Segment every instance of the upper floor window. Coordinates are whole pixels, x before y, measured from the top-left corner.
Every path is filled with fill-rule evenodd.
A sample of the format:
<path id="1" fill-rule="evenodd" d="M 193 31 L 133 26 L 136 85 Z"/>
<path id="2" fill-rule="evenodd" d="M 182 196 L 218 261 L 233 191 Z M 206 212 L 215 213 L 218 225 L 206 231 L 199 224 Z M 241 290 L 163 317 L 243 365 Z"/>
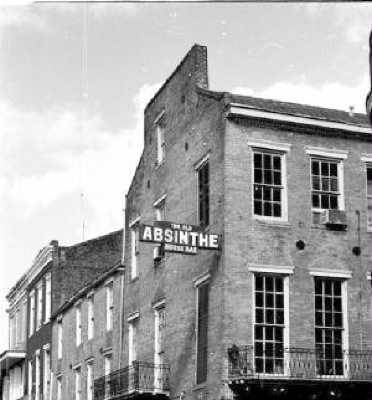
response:
<path id="1" fill-rule="evenodd" d="M 284 190 L 285 192 L 284 158 L 284 154 L 268 150 L 263 150 L 255 149 L 253 153 L 253 179 L 254 185 L 253 189 L 254 215 L 264 217 L 284 219 L 286 214 L 285 195 Z"/>
<path id="2" fill-rule="evenodd" d="M 139 217 L 129 224 L 130 231 L 130 235 L 131 257 L 131 279 L 135 279 L 138 275 L 138 269 L 137 269 L 139 249 L 139 228 L 138 230 Z"/>
<path id="3" fill-rule="evenodd" d="M 133 361 L 136 361 L 137 357 L 137 328 L 139 317 L 138 313 L 136 313 L 136 314 L 128 319 L 128 324 L 129 322 L 128 329 L 129 327 L 128 334 L 128 362 L 130 366 L 132 365 Z"/>
<path id="4" fill-rule="evenodd" d="M 62 376 L 58 376 L 57 379 L 57 400 L 62 400 Z"/>
<path id="5" fill-rule="evenodd" d="M 157 165 L 159 165 L 164 162 L 165 156 L 165 145 L 164 124 L 164 112 L 163 112 L 156 118 L 155 123 L 156 136 L 157 156 Z"/>
<path id="6" fill-rule="evenodd" d="M 32 290 L 29 296 L 29 336 L 30 336 L 34 333 L 35 327 L 35 292 L 36 291 Z"/>
<path id="7" fill-rule="evenodd" d="M 111 282 L 106 285 L 106 330 L 111 330 L 113 327 L 113 307 L 114 309 L 113 300 L 113 282 Z"/>
<path id="8" fill-rule="evenodd" d="M 75 319 L 76 325 L 76 345 L 78 346 L 81 344 L 82 340 L 82 329 L 81 310 L 81 304 L 78 304 L 75 309 L 76 321 Z"/>
<path id="9" fill-rule="evenodd" d="M 204 228 L 209 226 L 210 221 L 209 192 L 209 162 L 208 158 L 200 164 L 197 168 L 198 188 L 198 222 L 200 226 Z"/>
<path id="10" fill-rule="evenodd" d="M 367 216 L 368 220 L 367 224 L 369 232 L 370 231 L 372 231 L 372 164 L 368 164 L 367 167 Z"/>
<path id="11" fill-rule="evenodd" d="M 44 321 L 45 323 L 49 322 L 51 314 L 51 275 L 52 274 L 48 273 L 45 278 L 45 312 Z"/>
<path id="12" fill-rule="evenodd" d="M 312 209 L 342 209 L 340 200 L 341 196 L 340 173 L 340 161 L 314 158 L 311 158 L 311 173 L 312 195 Z"/>
<path id="13" fill-rule="evenodd" d="M 164 195 L 156 201 L 153 204 L 155 212 L 155 219 L 158 221 L 162 221 L 166 220 L 166 195 Z"/>
<path id="14" fill-rule="evenodd" d="M 88 340 L 92 339 L 94 335 L 94 296 L 92 295 L 91 294 L 88 298 L 87 310 L 88 328 L 87 337 L 88 335 Z"/>
<path id="15" fill-rule="evenodd" d="M 43 288 L 42 281 L 38 283 L 37 290 L 37 301 L 36 320 L 36 329 L 38 329 L 40 328 L 42 323 L 43 305 Z"/>
<path id="16" fill-rule="evenodd" d="M 86 395 L 87 400 L 93 400 L 94 388 L 93 365 L 93 361 L 90 360 L 87 364 L 87 385 L 86 383 L 87 397 Z"/>

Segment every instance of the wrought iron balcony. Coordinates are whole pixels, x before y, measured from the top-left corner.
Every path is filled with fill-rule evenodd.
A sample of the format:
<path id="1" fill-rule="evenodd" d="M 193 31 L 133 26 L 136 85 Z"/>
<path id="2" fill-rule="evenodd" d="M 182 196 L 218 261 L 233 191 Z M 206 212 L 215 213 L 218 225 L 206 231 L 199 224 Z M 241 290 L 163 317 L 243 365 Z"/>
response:
<path id="1" fill-rule="evenodd" d="M 150 394 L 150 395 L 169 396 L 169 367 L 166 365 L 156 365 L 151 363 L 135 361 L 132 365 L 113 372 L 108 375 L 102 376 L 94 381 L 94 400 L 124 399 L 130 396 L 133 397 L 137 395 Z"/>
<path id="2" fill-rule="evenodd" d="M 318 381 L 338 381 L 361 382 L 368 382 L 372 381 L 372 350 L 354 350 L 342 351 L 339 355 L 334 354 L 330 357 L 313 349 L 299 348 L 289 348 L 274 355 L 273 353 L 260 354 L 260 357 L 255 357 L 253 346 L 246 346 L 242 347 L 232 346 L 228 351 L 229 366 L 228 369 L 228 377 L 230 382 L 242 380 L 269 379 L 305 380 Z"/>

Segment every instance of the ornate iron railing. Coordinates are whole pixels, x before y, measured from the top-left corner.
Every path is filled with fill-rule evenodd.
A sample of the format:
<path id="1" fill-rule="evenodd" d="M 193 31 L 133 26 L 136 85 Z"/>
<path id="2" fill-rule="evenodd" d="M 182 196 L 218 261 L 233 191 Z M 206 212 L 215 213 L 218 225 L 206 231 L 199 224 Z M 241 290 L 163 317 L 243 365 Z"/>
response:
<path id="1" fill-rule="evenodd" d="M 166 365 L 156 365 L 151 363 L 135 361 L 132 365 L 113 372 L 108 375 L 102 376 L 94 381 L 94 400 L 108 400 L 112 398 L 120 398 L 123 396 L 137 392 L 140 393 L 153 393 L 166 394 L 169 390 L 169 367 Z"/>
<path id="2" fill-rule="evenodd" d="M 253 346 L 236 347 L 235 345 L 228 349 L 228 376 L 229 380 L 278 378 L 304 380 L 337 380 L 360 381 L 372 381 L 372 350 L 351 350 L 343 351 L 340 359 L 325 358 L 324 354 L 319 353 L 313 349 L 299 348 L 288 348 L 283 350 L 283 362 L 278 364 L 277 370 L 275 366 L 270 373 L 265 372 L 261 370 L 262 363 L 258 364 L 255 360 L 254 350 Z M 264 356 L 270 357 L 272 354 L 264 354 Z"/>

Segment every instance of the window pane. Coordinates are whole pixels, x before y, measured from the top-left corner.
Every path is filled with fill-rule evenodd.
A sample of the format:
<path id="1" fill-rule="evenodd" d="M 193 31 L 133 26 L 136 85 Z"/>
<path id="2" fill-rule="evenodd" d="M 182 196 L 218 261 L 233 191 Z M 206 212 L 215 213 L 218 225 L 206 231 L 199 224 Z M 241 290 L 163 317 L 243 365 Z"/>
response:
<path id="1" fill-rule="evenodd" d="M 281 160 L 280 156 L 274 156 L 273 159 L 273 168 L 276 170 L 281 170 Z"/>
<path id="2" fill-rule="evenodd" d="M 254 204 L 254 214 L 258 215 L 262 215 L 262 203 L 259 201 L 255 201 Z"/>
<path id="3" fill-rule="evenodd" d="M 321 174 L 324 176 L 329 176 L 329 166 L 328 162 L 322 162 L 321 165 Z"/>
<path id="4" fill-rule="evenodd" d="M 262 154 L 260 153 L 255 153 L 254 156 L 254 167 L 257 168 L 262 168 Z"/>
<path id="5" fill-rule="evenodd" d="M 272 215 L 271 208 L 271 203 L 269 202 L 264 202 L 264 215 L 266 216 L 270 216 Z"/>
<path id="6" fill-rule="evenodd" d="M 281 172 L 274 172 L 274 184 L 277 185 L 281 185 Z"/>
<path id="7" fill-rule="evenodd" d="M 271 197 L 271 189 L 267 187 L 264 187 L 263 192 L 263 198 L 264 200 L 268 200 L 268 201 L 272 200 Z"/>
<path id="8" fill-rule="evenodd" d="M 280 189 L 273 189 L 273 200 L 276 201 L 280 202 L 281 200 L 281 193 Z"/>
<path id="9" fill-rule="evenodd" d="M 259 292 L 256 292 L 255 298 L 256 306 L 257 307 L 262 307 L 263 305 L 263 294 Z"/>
<path id="10" fill-rule="evenodd" d="M 320 190 L 320 178 L 317 176 L 313 176 L 312 179 L 312 184 L 313 190 Z"/>
<path id="11" fill-rule="evenodd" d="M 266 170 L 265 168 L 264 173 L 264 183 L 266 184 L 270 184 L 268 185 L 272 184 L 272 175 L 271 170 Z"/>
<path id="12" fill-rule="evenodd" d="M 262 197 L 262 195 L 263 189 L 262 191 L 262 186 L 259 186 L 255 185 L 254 188 L 254 198 L 256 199 L 260 199 L 261 201 Z"/>
<path id="13" fill-rule="evenodd" d="M 267 154 L 264 154 L 264 168 L 266 169 L 270 169 L 272 168 L 271 163 L 271 155 Z"/>
<path id="14" fill-rule="evenodd" d="M 311 171 L 313 175 L 319 175 L 319 162 L 313 160 L 311 164 Z"/>
<path id="15" fill-rule="evenodd" d="M 254 172 L 254 182 L 257 183 L 262 183 L 262 170 L 260 169 L 255 169 Z"/>
<path id="16" fill-rule="evenodd" d="M 281 208 L 280 204 L 276 203 L 274 203 L 273 206 L 273 215 L 276 217 L 280 217 L 281 215 Z"/>

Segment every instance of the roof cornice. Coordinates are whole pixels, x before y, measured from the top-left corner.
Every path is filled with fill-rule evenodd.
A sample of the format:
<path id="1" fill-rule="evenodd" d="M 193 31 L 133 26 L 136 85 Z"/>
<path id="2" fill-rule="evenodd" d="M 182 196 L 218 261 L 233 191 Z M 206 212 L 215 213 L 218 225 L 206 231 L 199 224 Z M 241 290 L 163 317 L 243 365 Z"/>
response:
<path id="1" fill-rule="evenodd" d="M 332 130 L 341 130 L 346 132 L 369 135 L 372 135 L 372 128 L 370 127 L 341 122 L 329 121 L 312 117 L 298 116 L 282 113 L 267 111 L 243 104 L 239 103 L 230 103 L 227 112 L 227 117 L 237 116 L 269 120 L 308 126 L 318 127 L 320 128 Z"/>

